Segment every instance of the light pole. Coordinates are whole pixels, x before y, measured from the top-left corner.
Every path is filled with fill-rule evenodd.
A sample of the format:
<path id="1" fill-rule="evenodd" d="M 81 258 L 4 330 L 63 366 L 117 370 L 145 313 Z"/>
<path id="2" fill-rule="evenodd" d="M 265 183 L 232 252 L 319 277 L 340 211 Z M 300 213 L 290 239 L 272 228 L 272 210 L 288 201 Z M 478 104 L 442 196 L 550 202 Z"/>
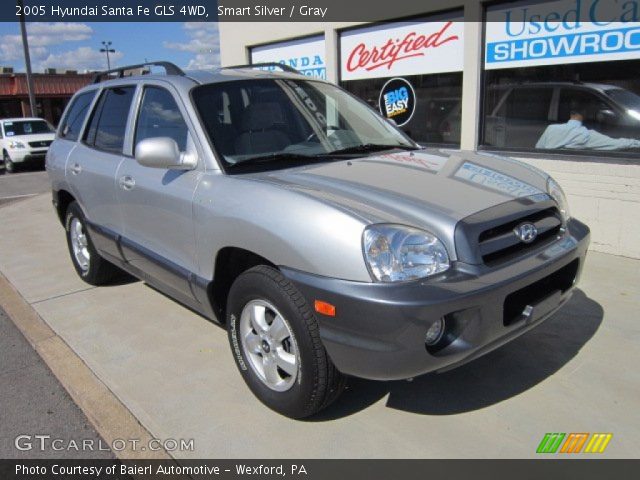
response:
<path id="1" fill-rule="evenodd" d="M 26 77 L 28 94 L 30 106 L 30 116 L 37 116 L 37 111 L 34 90 L 30 56 L 27 36 L 24 13 L 21 13 L 20 18 L 20 24 L 22 41 L 25 60 Z M 22 0 L 18 0 L 18 5 L 22 6 Z"/>
<path id="2" fill-rule="evenodd" d="M 111 53 L 115 53 L 115 50 L 111 48 L 112 42 L 110 41 L 102 41 L 101 43 L 103 44 L 104 48 L 100 49 L 100 52 L 105 53 L 106 53 L 107 60 L 108 70 L 111 70 L 110 65 L 110 59 L 109 54 Z"/>

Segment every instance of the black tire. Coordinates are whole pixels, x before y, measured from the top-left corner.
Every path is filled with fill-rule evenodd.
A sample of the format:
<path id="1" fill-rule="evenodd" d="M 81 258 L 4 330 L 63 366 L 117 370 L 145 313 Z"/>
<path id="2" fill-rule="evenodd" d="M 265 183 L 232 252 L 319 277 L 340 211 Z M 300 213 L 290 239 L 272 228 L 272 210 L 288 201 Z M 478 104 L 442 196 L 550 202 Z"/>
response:
<path id="1" fill-rule="evenodd" d="M 9 152 L 4 151 L 3 154 L 4 169 L 7 174 L 15 173 L 16 171 L 16 166 L 12 161 L 8 153 Z"/>
<path id="2" fill-rule="evenodd" d="M 65 229 L 67 242 L 71 259 L 75 269 L 79 276 L 87 283 L 96 286 L 104 285 L 111 282 L 122 274 L 122 270 L 100 256 L 94 246 L 87 229 L 85 216 L 76 201 L 74 201 L 68 205 L 65 217 Z M 75 225 L 74 220 L 76 220 L 80 223 L 86 238 L 86 248 L 88 252 L 88 264 L 83 267 L 76 257 L 72 243 L 71 232 L 72 224 Z"/>
<path id="3" fill-rule="evenodd" d="M 241 274 L 232 285 L 227 302 L 227 326 L 229 342 L 238 368 L 245 382 L 258 399 L 274 411 L 291 418 L 298 419 L 313 415 L 330 405 L 344 390 L 347 378 L 337 370 L 331 361 L 321 341 L 317 321 L 314 314 L 301 294 L 278 270 L 267 266 L 257 266 Z M 270 388 L 258 375 L 252 366 L 240 338 L 240 320 L 242 311 L 247 304 L 255 300 L 265 301 L 276 307 L 293 335 L 298 353 L 298 373 L 292 386 L 287 391 L 276 391 Z"/>

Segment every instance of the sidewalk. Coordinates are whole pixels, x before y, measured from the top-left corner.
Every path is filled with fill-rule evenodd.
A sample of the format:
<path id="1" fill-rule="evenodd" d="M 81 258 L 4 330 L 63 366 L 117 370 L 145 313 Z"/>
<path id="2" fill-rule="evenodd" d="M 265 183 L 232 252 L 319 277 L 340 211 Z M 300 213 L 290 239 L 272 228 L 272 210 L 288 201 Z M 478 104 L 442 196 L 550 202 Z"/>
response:
<path id="1" fill-rule="evenodd" d="M 608 458 L 640 457 L 640 369 L 640 324 L 637 317 L 640 305 L 640 261 L 590 252 L 580 287 L 569 304 L 545 324 L 508 345 L 472 363 L 445 374 L 424 376 L 412 382 L 383 383 L 354 380 L 342 399 L 319 417 L 308 421 L 291 421 L 268 410 L 251 395 L 236 370 L 224 330 L 139 282 L 99 288 L 88 287 L 76 275 L 69 260 L 63 232 L 46 194 L 0 208 L 0 271 L 51 328 L 58 334 L 154 437 L 161 439 L 194 439 L 195 451 L 171 452 L 177 458 L 501 458 L 534 457 L 536 447 L 546 432 L 611 432 L 614 436 L 604 456 Z"/>

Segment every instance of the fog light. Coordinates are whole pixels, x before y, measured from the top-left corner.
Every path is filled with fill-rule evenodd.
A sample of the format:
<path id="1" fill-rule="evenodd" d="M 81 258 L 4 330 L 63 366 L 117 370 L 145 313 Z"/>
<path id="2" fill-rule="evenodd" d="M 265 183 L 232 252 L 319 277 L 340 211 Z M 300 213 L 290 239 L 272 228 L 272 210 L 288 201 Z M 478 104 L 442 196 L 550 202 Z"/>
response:
<path id="1" fill-rule="evenodd" d="M 443 335 L 445 330 L 445 323 L 443 318 L 441 318 L 432 323 L 432 325 L 428 329 L 425 335 L 425 343 L 428 347 L 434 345 L 439 342 Z"/>

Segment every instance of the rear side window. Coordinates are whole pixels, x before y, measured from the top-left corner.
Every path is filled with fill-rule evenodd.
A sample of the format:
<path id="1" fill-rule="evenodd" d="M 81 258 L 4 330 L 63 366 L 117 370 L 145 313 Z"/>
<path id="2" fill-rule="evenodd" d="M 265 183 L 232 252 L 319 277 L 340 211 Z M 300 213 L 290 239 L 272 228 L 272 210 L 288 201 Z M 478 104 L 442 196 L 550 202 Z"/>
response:
<path id="1" fill-rule="evenodd" d="M 507 118 L 512 119 L 543 121 L 547 121 L 548 119 L 551 99 L 553 91 L 551 88 L 515 88 L 511 93 L 507 101 Z"/>
<path id="2" fill-rule="evenodd" d="M 185 151 L 186 147 L 188 130 L 187 126 L 177 105 L 171 93 L 162 88 L 156 87 L 146 87 L 144 93 L 139 112 L 139 115 L 136 127 L 135 142 L 136 144 L 144 139 L 156 137 L 168 137 L 175 140 L 181 151 Z"/>
<path id="3" fill-rule="evenodd" d="M 61 124 L 59 137 L 72 141 L 74 141 L 78 139 L 81 129 L 88 112 L 89 107 L 95 95 L 95 90 L 78 95 L 72 102 Z"/>
<path id="4" fill-rule="evenodd" d="M 128 116 L 134 93 L 136 87 L 120 87 L 108 89 L 103 92 L 94 110 L 87 130 L 83 139 L 87 145 L 95 147 L 99 149 L 116 153 L 121 153 L 124 145 L 124 140 Z"/>

